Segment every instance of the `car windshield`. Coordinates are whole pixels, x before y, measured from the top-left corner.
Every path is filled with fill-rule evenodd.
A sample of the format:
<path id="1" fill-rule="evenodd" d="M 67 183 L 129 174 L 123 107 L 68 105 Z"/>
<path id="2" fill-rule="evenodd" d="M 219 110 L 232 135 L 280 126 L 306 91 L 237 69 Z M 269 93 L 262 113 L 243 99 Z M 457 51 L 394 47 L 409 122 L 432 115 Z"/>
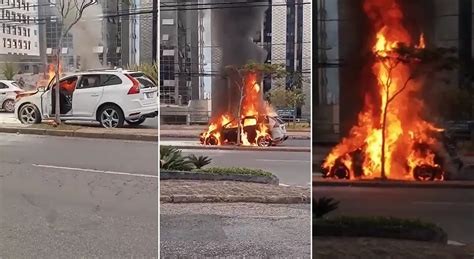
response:
<path id="1" fill-rule="evenodd" d="M 129 75 L 133 77 L 139 81 L 142 85 L 145 88 L 156 87 L 156 83 L 154 83 L 154 82 L 150 77 L 145 74 L 140 72 L 135 72 L 137 73 L 130 73 Z"/>

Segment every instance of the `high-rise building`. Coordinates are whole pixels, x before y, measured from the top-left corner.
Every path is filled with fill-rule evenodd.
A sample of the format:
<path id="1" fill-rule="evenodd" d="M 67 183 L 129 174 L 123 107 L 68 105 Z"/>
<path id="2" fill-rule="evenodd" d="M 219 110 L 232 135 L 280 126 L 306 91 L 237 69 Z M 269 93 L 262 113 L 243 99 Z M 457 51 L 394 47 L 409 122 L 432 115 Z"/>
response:
<path id="1" fill-rule="evenodd" d="M 0 6 L 1 10 L 0 33 L 2 39 L 0 42 L 0 59 L 4 62 L 10 62 L 18 64 L 21 71 L 26 72 L 37 72 L 38 68 L 41 63 L 40 56 L 38 9 L 38 0 L 32 0 L 26 1 L 24 0 L 0 0 Z"/>
<path id="2" fill-rule="evenodd" d="M 196 10 L 180 10 L 179 6 L 184 1 L 168 0 L 166 1 L 160 1 L 161 6 L 160 13 L 160 97 L 161 103 L 166 104 L 187 105 L 190 100 L 197 100 L 201 98 L 200 87 L 200 58 L 199 37 L 200 33 L 199 20 L 199 12 Z M 197 0 L 185 1 L 187 5 L 192 6 L 198 4 Z"/>

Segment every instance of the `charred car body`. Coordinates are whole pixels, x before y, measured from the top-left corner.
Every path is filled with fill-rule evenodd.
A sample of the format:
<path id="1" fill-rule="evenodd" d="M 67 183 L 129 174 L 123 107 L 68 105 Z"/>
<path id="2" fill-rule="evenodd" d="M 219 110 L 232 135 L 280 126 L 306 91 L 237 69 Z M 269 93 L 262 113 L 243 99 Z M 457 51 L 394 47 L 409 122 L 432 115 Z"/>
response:
<path id="1" fill-rule="evenodd" d="M 430 151 L 435 153 L 434 162 L 437 166 L 426 164 L 417 165 L 413 170 L 413 178 L 418 181 L 450 180 L 454 175 L 462 169 L 464 165 L 462 161 L 459 157 L 456 151 L 456 144 L 454 139 L 444 132 L 440 132 L 437 138 L 441 144 L 441 148 L 435 149 L 424 143 L 417 143 L 413 148 L 422 153 Z M 321 162 L 320 171 L 324 178 L 348 179 L 357 178 L 362 178 L 364 175 L 364 158 L 363 148 L 359 148 L 342 156 L 337 159 L 331 168 L 324 167 L 325 160 Z M 349 159 L 351 162 L 351 168 L 348 168 L 343 161 Z M 406 167 L 406 171 L 409 172 L 409 166 L 407 162 Z"/>
<path id="2" fill-rule="evenodd" d="M 266 116 L 250 116 L 244 117 L 241 121 L 242 128 L 241 141 L 242 143 L 242 136 L 245 136 L 249 143 L 262 147 L 266 147 L 279 144 L 283 142 L 288 138 L 285 125 L 283 121 L 277 117 L 270 116 L 264 115 Z M 225 124 L 221 127 L 215 129 L 209 132 L 204 132 L 200 134 L 200 140 L 201 144 L 206 145 L 235 144 L 237 143 L 238 135 L 238 124 L 236 119 L 234 119 Z M 259 125 L 263 125 L 268 129 L 266 133 L 260 132 Z"/>

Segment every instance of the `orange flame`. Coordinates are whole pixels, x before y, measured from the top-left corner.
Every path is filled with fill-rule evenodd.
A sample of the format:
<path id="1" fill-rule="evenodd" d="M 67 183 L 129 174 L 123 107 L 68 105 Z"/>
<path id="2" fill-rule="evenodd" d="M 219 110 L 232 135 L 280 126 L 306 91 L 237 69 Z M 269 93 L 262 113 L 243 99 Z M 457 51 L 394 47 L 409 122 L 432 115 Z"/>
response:
<path id="1" fill-rule="evenodd" d="M 358 149 L 362 149 L 363 158 L 362 165 L 363 170 L 361 178 L 377 178 L 382 176 L 382 142 L 385 140 L 384 154 L 385 174 L 390 179 L 413 179 L 413 173 L 416 166 L 427 165 L 440 168 L 435 162 L 435 154 L 429 150 L 424 152 L 417 150 L 417 146 L 421 143 L 428 145 L 434 145 L 437 141 L 430 136 L 430 132 L 438 132 L 442 130 L 423 120 L 419 115 L 422 110 L 422 103 L 416 101 L 406 95 L 402 90 L 410 76 L 410 68 L 402 63 L 395 63 L 391 58 L 397 55 L 395 49 L 402 43 L 413 46 L 410 36 L 402 22 L 403 14 L 396 0 L 365 0 L 364 9 L 371 19 L 376 28 L 376 38 L 372 50 L 373 54 L 378 57 L 372 67 L 372 71 L 377 81 L 378 100 L 372 101 L 368 98 L 363 111 L 359 114 L 358 125 L 352 128 L 348 137 L 344 139 L 332 150 L 321 167 L 331 170 L 338 163 L 343 164 L 350 172 L 352 179 L 356 173 L 354 169 L 353 159 L 350 154 Z M 419 42 L 415 47 L 419 49 L 426 47 L 424 35 L 420 34 Z M 419 82 L 410 82 L 410 91 L 417 91 L 420 87 Z M 383 136 L 384 111 L 386 111 L 385 126 L 385 138 Z M 391 98 L 400 92 L 396 98 Z"/>
<path id="2" fill-rule="evenodd" d="M 241 128 L 240 132 L 241 138 L 241 145 L 248 146 L 257 146 L 257 140 L 261 137 L 269 137 L 269 129 L 263 120 L 261 120 L 261 116 L 271 114 L 272 110 L 264 100 L 261 91 L 261 87 L 258 82 L 258 78 L 257 73 L 247 73 L 245 80 L 245 84 L 242 88 L 244 98 L 243 98 L 240 112 Z M 205 132 L 201 134 L 201 142 L 204 144 L 215 144 L 220 145 L 225 144 L 225 137 L 220 134 L 220 133 L 224 126 L 230 122 L 232 122 L 227 128 L 237 128 L 239 123 L 237 116 L 232 116 L 231 113 L 227 113 L 216 118 L 211 118 L 208 128 Z M 217 139 L 216 143 L 209 143 L 208 139 Z"/>

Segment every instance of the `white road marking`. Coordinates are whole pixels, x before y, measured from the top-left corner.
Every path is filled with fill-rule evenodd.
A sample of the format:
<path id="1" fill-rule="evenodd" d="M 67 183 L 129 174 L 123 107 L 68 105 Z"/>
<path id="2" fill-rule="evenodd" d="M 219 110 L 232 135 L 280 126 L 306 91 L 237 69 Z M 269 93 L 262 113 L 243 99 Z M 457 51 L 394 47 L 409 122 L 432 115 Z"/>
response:
<path id="1" fill-rule="evenodd" d="M 69 167 L 57 166 L 49 165 L 45 165 L 33 164 L 33 166 L 38 167 L 45 168 L 58 169 L 63 170 L 78 171 L 94 173 L 110 174 L 115 175 L 122 175 L 139 177 L 154 178 L 158 178 L 158 176 L 154 175 L 136 174 L 120 172 L 108 171 L 99 170 L 91 169 L 77 168 Z"/>
<path id="2" fill-rule="evenodd" d="M 459 246 L 465 246 L 466 244 L 459 242 L 451 240 L 448 240 L 447 243 L 448 245 Z"/>
<path id="3" fill-rule="evenodd" d="M 414 201 L 413 204 L 428 205 L 436 205 L 461 206 L 474 206 L 474 203 L 472 202 L 438 202 L 420 201 Z"/>
<path id="4" fill-rule="evenodd" d="M 256 161 L 269 162 L 284 162 L 301 163 L 310 163 L 310 160 L 280 160 L 274 159 L 276 160 L 268 159 L 256 159 Z"/>

